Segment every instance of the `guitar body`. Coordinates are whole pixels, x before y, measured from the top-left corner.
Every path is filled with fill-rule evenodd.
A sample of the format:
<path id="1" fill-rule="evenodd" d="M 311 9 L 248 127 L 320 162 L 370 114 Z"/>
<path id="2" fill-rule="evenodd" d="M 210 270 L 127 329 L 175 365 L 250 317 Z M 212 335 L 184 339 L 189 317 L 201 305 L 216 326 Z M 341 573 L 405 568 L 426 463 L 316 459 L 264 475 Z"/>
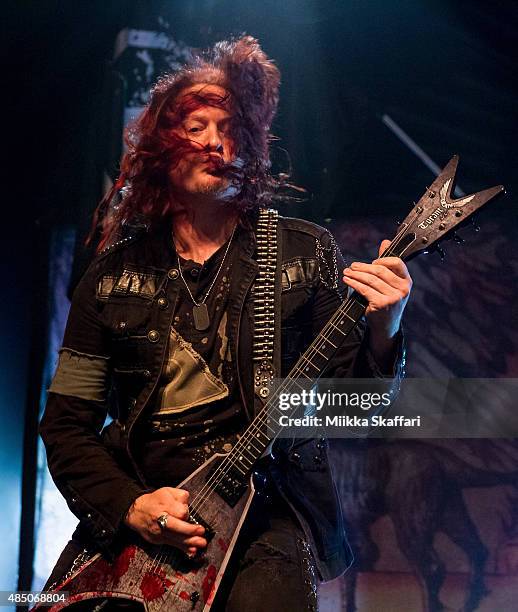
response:
<path id="1" fill-rule="evenodd" d="M 67 600 L 51 607 L 51 612 L 67 609 L 92 610 L 107 597 L 135 602 L 135 607 L 152 612 L 173 610 L 178 612 L 189 611 L 205 612 L 209 610 L 255 493 L 251 481 L 233 507 L 211 489 L 207 492 L 207 483 L 216 465 L 225 456 L 217 454 L 212 457 L 178 486 L 190 492 L 190 500 L 195 500 L 203 490 L 204 501 L 197 515 L 212 531 L 204 554 L 191 560 L 180 551 L 172 547 L 152 545 L 135 536 L 135 541 L 127 543 L 117 554 L 112 564 L 99 553 L 94 556 L 57 588 L 55 592 L 64 591 L 69 593 Z"/>

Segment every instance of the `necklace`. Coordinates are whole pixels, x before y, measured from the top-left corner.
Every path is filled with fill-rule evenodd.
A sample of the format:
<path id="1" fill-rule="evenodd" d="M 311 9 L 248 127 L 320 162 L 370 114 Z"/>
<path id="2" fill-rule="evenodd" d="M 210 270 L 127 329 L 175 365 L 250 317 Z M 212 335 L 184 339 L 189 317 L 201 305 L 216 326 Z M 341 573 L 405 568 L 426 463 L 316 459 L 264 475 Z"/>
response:
<path id="1" fill-rule="evenodd" d="M 193 320 L 196 330 L 200 331 L 204 331 L 208 329 L 210 325 L 210 319 L 207 306 L 206 301 L 219 275 L 224 263 L 230 247 L 237 225 L 237 223 L 233 229 L 221 262 L 215 275 L 210 285 L 203 298 L 200 302 L 196 301 L 183 275 L 178 252 L 176 250 L 179 272 L 180 276 L 185 286 L 194 305 L 192 309 Z"/>

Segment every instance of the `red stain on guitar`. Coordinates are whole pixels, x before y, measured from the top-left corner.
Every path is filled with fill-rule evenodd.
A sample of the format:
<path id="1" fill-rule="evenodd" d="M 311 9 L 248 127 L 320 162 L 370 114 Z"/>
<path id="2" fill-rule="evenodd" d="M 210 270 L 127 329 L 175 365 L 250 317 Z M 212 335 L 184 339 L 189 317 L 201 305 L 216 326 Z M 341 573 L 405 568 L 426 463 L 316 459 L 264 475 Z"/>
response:
<path id="1" fill-rule="evenodd" d="M 228 549 L 228 544 L 221 538 L 218 539 L 218 544 L 222 552 L 226 553 Z"/>
<path id="2" fill-rule="evenodd" d="M 127 546 L 122 552 L 116 559 L 113 566 L 112 572 L 115 585 L 117 584 L 121 577 L 125 575 L 129 568 L 131 562 L 134 558 L 136 553 L 136 546 Z"/>
<path id="3" fill-rule="evenodd" d="M 213 593 L 215 580 L 217 575 L 217 571 L 215 565 L 210 565 L 207 569 L 206 575 L 202 583 L 203 598 L 205 603 L 208 602 Z"/>
<path id="4" fill-rule="evenodd" d="M 160 597 L 163 596 L 167 589 L 173 584 L 166 576 L 165 571 L 158 569 L 152 572 L 146 572 L 143 577 L 140 585 L 140 589 L 145 601 L 151 601 Z"/>
<path id="5" fill-rule="evenodd" d="M 180 598 L 184 600 L 190 600 L 190 595 L 185 591 L 181 591 L 179 595 Z"/>
<path id="6" fill-rule="evenodd" d="M 90 567 L 88 572 L 85 574 L 80 574 L 78 578 L 78 585 L 80 585 L 82 590 L 87 591 L 96 591 L 101 590 L 106 583 L 113 567 L 103 558 L 98 558 Z"/>

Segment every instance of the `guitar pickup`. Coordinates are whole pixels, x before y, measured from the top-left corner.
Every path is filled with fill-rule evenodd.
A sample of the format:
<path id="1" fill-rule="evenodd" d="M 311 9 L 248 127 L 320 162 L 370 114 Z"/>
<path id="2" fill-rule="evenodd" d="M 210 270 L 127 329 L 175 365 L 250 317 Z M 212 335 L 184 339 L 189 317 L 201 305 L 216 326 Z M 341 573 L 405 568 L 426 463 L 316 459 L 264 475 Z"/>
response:
<path id="1" fill-rule="evenodd" d="M 242 474 L 232 467 L 221 470 L 221 461 L 216 461 L 214 466 L 207 475 L 206 482 L 216 483 L 211 485 L 212 489 L 231 507 L 234 507 L 242 496 L 246 491 L 248 487 L 248 483 L 243 481 Z"/>
<path id="2" fill-rule="evenodd" d="M 217 483 L 214 487 L 214 489 L 220 496 L 230 507 L 234 507 L 247 489 L 247 484 L 241 480 L 241 478 L 236 474 L 232 474 L 233 470 L 230 470 L 219 477 Z"/>

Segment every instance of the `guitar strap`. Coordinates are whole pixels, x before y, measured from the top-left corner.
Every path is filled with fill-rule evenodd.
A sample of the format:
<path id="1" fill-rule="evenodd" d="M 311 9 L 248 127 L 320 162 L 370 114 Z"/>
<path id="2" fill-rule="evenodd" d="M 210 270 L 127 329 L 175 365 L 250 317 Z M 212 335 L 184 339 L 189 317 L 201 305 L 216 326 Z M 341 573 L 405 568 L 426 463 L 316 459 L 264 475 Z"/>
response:
<path id="1" fill-rule="evenodd" d="M 281 264 L 282 250 L 280 242 L 280 232 L 278 228 L 278 211 L 271 209 L 260 209 L 256 230 L 258 274 L 253 287 L 254 313 L 253 363 L 254 367 L 254 387 L 256 410 L 261 408 L 269 396 L 275 376 L 280 376 L 280 316 L 275 316 L 275 309 L 280 307 L 281 299 Z"/>

